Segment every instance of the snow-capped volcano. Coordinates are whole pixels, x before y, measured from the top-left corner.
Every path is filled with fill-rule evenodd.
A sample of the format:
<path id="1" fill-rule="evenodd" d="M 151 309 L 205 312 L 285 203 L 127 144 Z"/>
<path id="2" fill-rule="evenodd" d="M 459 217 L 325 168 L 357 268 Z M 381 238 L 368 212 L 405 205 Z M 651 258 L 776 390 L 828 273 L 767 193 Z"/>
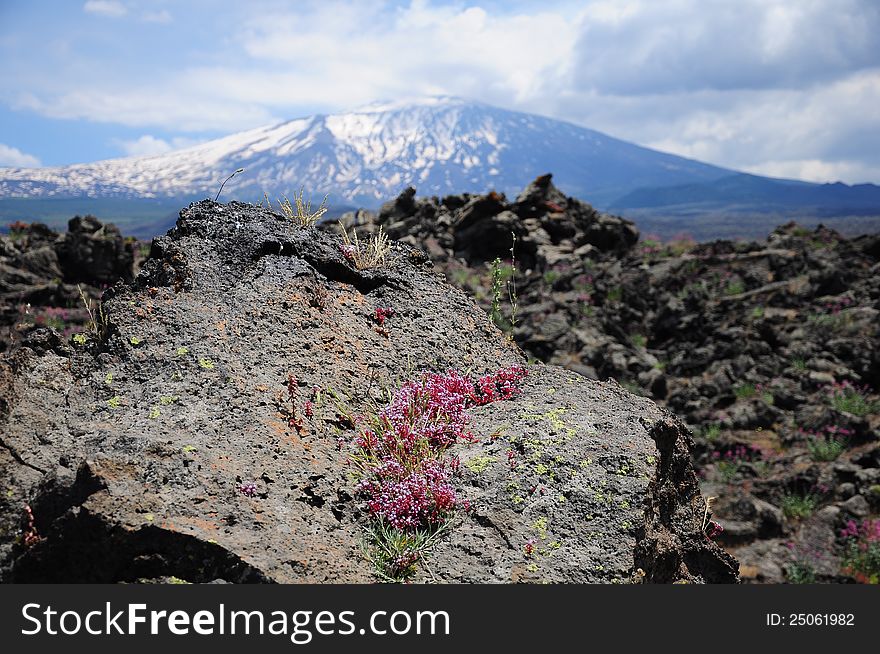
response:
<path id="1" fill-rule="evenodd" d="M 484 192 L 491 189 L 514 194 L 537 175 L 553 171 L 555 181 L 570 194 L 579 196 L 603 206 L 641 187 L 661 187 L 717 180 L 731 171 L 643 148 L 573 124 L 451 97 L 429 97 L 410 101 L 374 104 L 346 113 L 312 116 L 247 131 L 158 156 L 117 159 L 59 167 L 34 169 L 0 168 L 0 198 L 201 198 L 215 195 L 221 180 L 240 167 L 246 170 L 227 184 L 223 198 L 254 201 L 266 194 L 273 199 L 305 188 L 312 196 L 330 193 L 331 203 L 373 206 L 398 194 L 405 186 L 414 185 L 422 195 L 443 195 L 467 191 Z"/>

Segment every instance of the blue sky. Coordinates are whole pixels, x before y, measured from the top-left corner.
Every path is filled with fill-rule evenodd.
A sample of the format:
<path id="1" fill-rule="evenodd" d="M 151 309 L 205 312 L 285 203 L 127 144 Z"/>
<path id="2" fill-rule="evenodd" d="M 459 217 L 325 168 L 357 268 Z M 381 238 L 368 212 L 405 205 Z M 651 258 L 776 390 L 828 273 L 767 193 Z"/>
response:
<path id="1" fill-rule="evenodd" d="M 648 146 L 741 170 L 813 181 L 880 182 L 880 4 L 875 0 L 595 0 L 564 2 L 405 0 L 400 2 L 144 0 L 0 1 L 0 165 L 47 166 L 166 151 L 236 131 L 317 112 L 340 111 L 376 100 L 426 94 L 451 94 L 567 120 Z"/>

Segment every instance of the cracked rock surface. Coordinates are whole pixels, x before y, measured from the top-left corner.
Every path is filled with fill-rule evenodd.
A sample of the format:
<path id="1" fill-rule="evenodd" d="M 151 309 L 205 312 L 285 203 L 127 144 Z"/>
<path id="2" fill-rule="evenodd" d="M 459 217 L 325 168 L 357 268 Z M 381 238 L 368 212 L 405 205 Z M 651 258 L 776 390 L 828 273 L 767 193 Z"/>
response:
<path id="1" fill-rule="evenodd" d="M 397 243 L 383 268 L 357 272 L 342 255 L 336 235 L 295 227 L 278 214 L 246 204 L 203 201 L 183 210 L 176 227 L 153 243 L 151 255 L 133 282 L 118 284 L 104 293 L 105 329 L 82 344 L 64 340 L 49 327 L 33 331 L 0 360 L 0 461 L 5 485 L 0 504 L 0 575 L 3 581 L 115 582 L 177 578 L 192 582 L 372 582 L 375 572 L 361 554 L 366 516 L 338 437 L 352 429 L 339 403 L 356 415 L 384 402 L 385 392 L 427 370 L 461 369 L 475 376 L 524 361 L 521 354 L 462 291 L 450 287 L 419 251 Z M 683 425 L 648 399 L 632 395 L 613 382 L 599 383 L 553 366 L 534 365 L 516 398 L 473 409 L 472 430 L 480 442 L 454 446 L 462 461 L 457 491 L 474 505 L 471 513 L 460 512 L 419 573 L 419 581 L 506 582 L 737 581 L 737 562 L 703 534 L 705 503 L 689 459 L 689 437 Z M 295 400 L 286 398 L 289 375 L 299 382 Z M 375 309 L 392 308 L 392 317 L 379 326 Z M 23 536 L 35 529 L 39 539 L 27 545 Z M 35 524 L 29 526 L 24 506 L 31 506 Z"/>

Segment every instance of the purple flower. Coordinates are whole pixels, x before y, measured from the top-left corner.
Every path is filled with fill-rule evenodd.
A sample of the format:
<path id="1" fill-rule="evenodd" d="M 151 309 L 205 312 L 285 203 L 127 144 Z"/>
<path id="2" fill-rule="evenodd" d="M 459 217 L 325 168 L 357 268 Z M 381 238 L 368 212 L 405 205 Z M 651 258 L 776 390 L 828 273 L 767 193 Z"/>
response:
<path id="1" fill-rule="evenodd" d="M 721 534 L 724 530 L 722 526 L 718 523 L 714 521 L 710 521 L 706 528 L 706 536 L 711 540 Z"/>
<path id="2" fill-rule="evenodd" d="M 440 524 L 459 506 L 470 507 L 468 502 L 460 503 L 450 479 L 459 471 L 460 462 L 457 457 L 444 456 L 444 451 L 459 440 L 475 441 L 469 429 L 470 418 L 467 408 L 511 397 L 518 391 L 516 384 L 527 372 L 518 365 L 482 377 L 475 383 L 457 371 L 426 374 L 421 380 L 408 382 L 400 388 L 367 428 L 361 429 L 353 441 L 359 451 L 355 459 L 365 475 L 357 489 L 366 496 L 368 513 L 398 529 L 416 529 Z"/>
<path id="3" fill-rule="evenodd" d="M 253 497 L 257 496 L 258 492 L 257 484 L 254 482 L 244 482 L 238 485 L 238 491 L 243 495 L 247 497 Z"/>

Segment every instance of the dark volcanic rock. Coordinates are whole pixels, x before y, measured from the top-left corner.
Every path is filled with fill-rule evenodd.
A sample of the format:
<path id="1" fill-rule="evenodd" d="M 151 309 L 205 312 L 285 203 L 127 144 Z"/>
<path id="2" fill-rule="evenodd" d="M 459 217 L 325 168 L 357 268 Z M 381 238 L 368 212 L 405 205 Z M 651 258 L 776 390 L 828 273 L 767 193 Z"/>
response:
<path id="1" fill-rule="evenodd" d="M 814 530 L 806 516 L 812 512 L 872 520 L 880 503 L 880 463 L 864 453 L 880 440 L 880 241 L 877 235 L 848 239 L 823 225 L 811 230 L 792 222 L 778 227 L 762 242 L 717 241 L 697 244 L 686 235 L 665 243 L 648 236 L 640 240 L 632 222 L 598 213 L 586 203 L 564 195 L 546 174 L 536 179 L 510 204 L 498 195 L 420 198 L 410 191 L 381 212 L 374 220 L 397 237 L 428 252 L 451 282 L 472 294 L 496 321 L 532 358 L 595 378 L 614 378 L 630 390 L 653 398 L 681 416 L 695 434 L 694 462 L 700 472 L 705 494 L 718 497 L 717 512 L 725 531 L 718 539 L 748 559 L 746 579 L 775 582 L 790 578 L 786 569 L 821 571 L 823 581 L 847 576 L 816 555 L 842 522 Z M 842 536 L 834 544 L 837 554 L 849 546 Z M 496 256 L 502 259 L 501 268 L 491 266 Z M 509 254 L 515 235 L 515 261 Z M 790 515 L 778 516 L 784 505 Z"/>
<path id="2" fill-rule="evenodd" d="M 133 279 L 136 252 L 134 239 L 124 239 L 116 226 L 102 223 L 92 216 L 71 219 L 68 233 L 59 234 L 39 223 L 28 225 L 18 223 L 11 225 L 10 235 L 0 236 L 0 352 L 7 350 L 12 342 L 33 327 L 51 326 L 66 334 L 84 330 L 84 324 L 90 319 L 80 296 L 80 287 L 87 297 L 98 298 L 102 289 L 120 280 Z"/>
<path id="3" fill-rule="evenodd" d="M 345 412 L 361 413 L 385 399 L 384 391 L 427 370 L 462 369 L 474 376 L 522 361 L 520 353 L 461 291 L 449 287 L 419 252 L 397 244 L 384 267 L 366 271 L 353 270 L 341 253 L 337 236 L 293 226 L 276 214 L 248 205 L 202 202 L 183 210 L 176 227 L 153 243 L 152 255 L 132 284 L 119 283 L 105 294 L 105 337 L 67 346 L 51 329 L 36 332 L 0 361 L 0 459 L 8 490 L 0 500 L 0 572 L 6 581 L 128 581 L 176 577 L 189 581 L 357 582 L 374 580 L 373 570 L 361 554 L 365 510 L 338 440 L 352 432 Z M 483 582 L 548 581 L 737 581 L 736 562 L 704 535 L 704 504 L 688 455 L 689 437 L 683 425 L 648 400 L 627 393 L 614 382 L 601 383 L 540 363 L 531 367 L 518 397 L 473 409 L 473 430 L 481 442 L 454 446 L 463 461 L 458 493 L 472 501 L 472 512 L 460 512 L 420 573 L 420 580 Z M 282 395 L 291 374 L 306 397 L 317 389 L 313 415 L 294 421 Z M 374 319 L 376 308 L 391 308 L 394 314 L 380 329 Z M 32 508 L 35 532 L 28 523 L 25 504 Z M 521 463 L 512 467 L 508 451 Z"/>
<path id="4" fill-rule="evenodd" d="M 632 223 L 622 218 L 600 213 L 588 204 L 564 195 L 551 183 L 552 175 L 537 177 L 512 204 L 501 194 L 491 192 L 484 196 L 463 195 L 444 198 L 417 198 L 412 187 L 406 189 L 399 197 L 383 206 L 375 220 L 392 238 L 401 239 L 419 248 L 431 240 L 472 264 L 478 264 L 500 258 L 509 258 L 516 237 L 515 255 L 524 268 L 543 267 L 554 264 L 579 248 L 593 248 L 602 252 L 621 252 L 630 248 L 638 239 L 638 231 Z M 447 260 L 447 256 L 439 255 L 435 260 Z"/>
<path id="5" fill-rule="evenodd" d="M 119 280 L 131 281 L 133 274 L 134 253 L 132 243 L 124 240 L 119 230 L 115 225 L 102 223 L 93 216 L 82 217 L 77 216 L 69 221 L 68 232 L 56 241 L 55 247 L 60 265 L 67 283 L 85 282 L 94 286 L 110 285 Z"/>

